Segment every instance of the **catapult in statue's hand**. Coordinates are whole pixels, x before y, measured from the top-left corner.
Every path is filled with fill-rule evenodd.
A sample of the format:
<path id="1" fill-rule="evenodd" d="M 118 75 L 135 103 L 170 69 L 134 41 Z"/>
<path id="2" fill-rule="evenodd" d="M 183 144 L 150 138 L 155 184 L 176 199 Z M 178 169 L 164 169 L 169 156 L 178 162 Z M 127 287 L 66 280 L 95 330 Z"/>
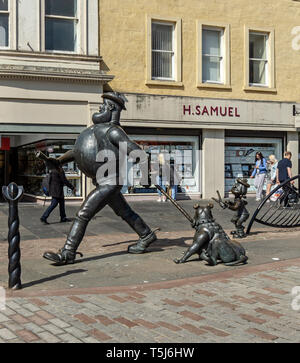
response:
<path id="1" fill-rule="evenodd" d="M 193 221 L 191 223 L 191 227 L 194 228 L 197 226 L 197 222 L 194 218 Z"/>
<path id="2" fill-rule="evenodd" d="M 223 203 L 223 207 L 221 208 L 225 209 L 229 207 L 230 203 L 229 201 L 224 201 Z"/>

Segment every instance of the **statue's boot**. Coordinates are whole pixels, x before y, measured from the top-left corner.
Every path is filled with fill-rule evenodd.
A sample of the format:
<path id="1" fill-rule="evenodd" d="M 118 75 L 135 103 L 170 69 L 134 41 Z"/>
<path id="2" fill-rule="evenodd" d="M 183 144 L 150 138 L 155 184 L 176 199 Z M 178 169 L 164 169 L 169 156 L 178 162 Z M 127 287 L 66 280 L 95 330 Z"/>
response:
<path id="1" fill-rule="evenodd" d="M 76 254 L 78 254 L 82 257 L 83 257 L 82 253 L 76 251 L 72 245 L 70 241 L 67 240 L 65 246 L 56 253 L 49 251 L 45 252 L 43 256 L 44 258 L 54 262 L 61 265 L 72 264 L 73 264 L 75 260 Z"/>
<path id="2" fill-rule="evenodd" d="M 246 232 L 245 234 L 244 229 L 245 228 L 241 227 L 237 229 L 237 234 L 236 232 L 235 237 L 240 238 L 245 238 L 246 236 Z"/>
<path id="3" fill-rule="evenodd" d="M 73 264 L 78 253 L 82 257 L 82 253 L 76 252 L 83 238 L 87 223 L 84 221 L 77 218 L 74 222 L 64 247 L 57 252 L 47 251 L 43 254 L 44 258 L 54 262 L 59 265 Z"/>
<path id="4" fill-rule="evenodd" d="M 146 236 L 142 237 L 140 237 L 139 241 L 135 244 L 128 247 L 128 253 L 139 254 L 144 253 L 149 245 L 157 240 L 157 237 L 155 233 L 156 229 L 155 231 L 150 231 Z"/>

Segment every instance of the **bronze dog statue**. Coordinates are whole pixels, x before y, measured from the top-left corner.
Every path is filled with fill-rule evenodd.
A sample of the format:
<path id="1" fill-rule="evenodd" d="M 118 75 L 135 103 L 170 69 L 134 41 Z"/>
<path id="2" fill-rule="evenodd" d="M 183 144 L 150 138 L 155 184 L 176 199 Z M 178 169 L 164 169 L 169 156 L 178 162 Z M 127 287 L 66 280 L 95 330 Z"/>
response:
<path id="1" fill-rule="evenodd" d="M 178 264 L 186 262 L 192 255 L 197 254 L 199 255 L 199 259 L 207 261 L 211 265 L 216 265 L 219 260 L 227 266 L 233 266 L 241 263 L 245 264 L 248 259 L 246 252 L 240 243 L 231 240 L 220 225 L 213 218 L 211 210 L 213 208 L 213 204 L 209 203 L 206 207 L 202 207 L 197 204 L 194 205 L 195 213 L 193 220 L 192 225 L 196 230 L 193 240 L 193 244 L 189 247 L 182 257 L 173 261 Z"/>

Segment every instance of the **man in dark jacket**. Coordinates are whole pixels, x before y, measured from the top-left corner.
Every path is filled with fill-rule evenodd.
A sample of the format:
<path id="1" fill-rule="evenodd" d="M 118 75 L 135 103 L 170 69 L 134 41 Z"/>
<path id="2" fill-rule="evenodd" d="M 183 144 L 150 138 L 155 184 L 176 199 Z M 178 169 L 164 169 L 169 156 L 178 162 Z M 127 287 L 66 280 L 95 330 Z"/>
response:
<path id="1" fill-rule="evenodd" d="M 69 222 L 70 220 L 66 217 L 65 208 L 64 190 L 63 189 L 64 185 L 65 185 L 74 191 L 75 187 L 68 181 L 62 168 L 58 163 L 56 165 L 55 162 L 57 160 L 52 160 L 52 164 L 48 166 L 50 170 L 49 173 L 50 173 L 49 190 L 49 194 L 52 198 L 51 204 L 44 213 L 40 219 L 44 224 L 48 224 L 47 219 L 51 213 L 57 206 L 59 204 L 61 222 Z"/>
<path id="2" fill-rule="evenodd" d="M 291 163 L 292 154 L 289 150 L 284 153 L 284 158 L 278 162 L 276 173 L 276 183 L 279 184 L 283 183 L 286 179 L 292 178 L 292 161 Z M 289 198 L 289 194 L 294 191 L 293 190 L 291 186 L 291 185 L 295 183 L 294 180 L 282 186 L 283 193 L 280 198 L 280 204 L 282 204 L 283 203 L 286 208 L 288 206 Z"/>

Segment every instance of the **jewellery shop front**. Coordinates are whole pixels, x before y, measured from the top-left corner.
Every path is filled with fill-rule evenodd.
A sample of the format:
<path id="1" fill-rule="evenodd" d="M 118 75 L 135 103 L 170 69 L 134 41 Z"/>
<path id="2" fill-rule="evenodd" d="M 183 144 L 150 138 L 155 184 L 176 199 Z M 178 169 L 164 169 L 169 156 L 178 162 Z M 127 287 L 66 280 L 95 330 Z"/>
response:
<path id="1" fill-rule="evenodd" d="M 292 151 L 293 175 L 298 174 L 298 132 L 295 126 L 295 119 L 293 115 L 293 104 L 286 102 L 213 99 L 208 98 L 126 94 L 128 101 L 128 110 L 123 112 L 121 122 L 127 133 L 155 158 L 162 149 L 171 153 L 177 150 L 183 152 L 190 151 L 190 157 L 182 163 L 178 160 L 176 168 L 183 173 L 183 179 L 178 189 L 182 196 L 209 199 L 219 190 L 221 195 L 226 195 L 230 190 L 236 177 L 246 177 L 250 185 L 249 194 L 254 193 L 254 181 L 250 177 L 255 164 L 255 154 L 259 150 L 266 159 L 273 153 L 278 161 L 282 159 L 284 150 Z M 123 192 L 127 194 L 147 194 L 155 193 L 154 185 L 144 188 L 137 182 L 135 186 L 124 187 Z M 133 168 L 134 178 L 139 176 L 139 171 Z"/>
<path id="2" fill-rule="evenodd" d="M 41 185 L 42 185 L 42 181 L 48 171 L 45 164 L 42 160 L 37 159 L 35 155 L 37 151 L 42 151 L 47 157 L 57 158 L 69 150 L 73 149 L 76 138 L 64 139 L 63 137 L 59 139 L 49 139 L 41 140 L 15 148 L 18 168 L 17 171 L 17 176 L 18 184 L 24 186 L 27 196 L 37 200 L 45 197 Z M 83 196 L 83 180 L 82 175 L 75 162 L 70 162 L 63 166 L 64 171 L 67 178 L 76 189 L 76 194 L 73 194 L 72 190 L 65 186 L 64 187 L 64 194 L 66 198 L 79 199 L 80 201 Z"/>
<path id="3" fill-rule="evenodd" d="M 249 179 L 254 169 L 255 161 L 255 156 L 257 152 L 261 152 L 264 157 L 268 160 L 269 155 L 274 155 L 278 161 L 281 160 L 283 152 L 283 148 L 286 142 L 286 136 L 284 132 L 253 132 L 249 131 L 247 134 L 243 132 L 235 132 L 229 130 L 225 132 L 225 193 L 229 192 L 236 178 L 241 177 L 247 178 L 250 185 L 248 192 L 250 194 L 255 192 L 254 179 Z"/>
<path id="4" fill-rule="evenodd" d="M 138 164 L 128 168 L 129 172 L 128 178 L 130 185 L 124 186 L 122 192 L 126 195 L 156 195 L 157 192 L 152 179 L 151 185 L 150 171 L 155 169 L 154 164 L 158 162 L 158 157 L 160 153 L 169 154 L 170 159 L 174 161 L 177 174 L 183 177 L 176 190 L 180 195 L 199 196 L 200 185 L 199 184 L 199 173 L 200 173 L 198 152 L 200 141 L 200 134 L 193 134 L 186 132 L 182 133 L 171 129 L 149 128 L 143 128 L 141 133 L 141 129 L 125 128 L 132 139 L 139 144 L 142 149 L 148 154 L 149 166 L 149 185 L 145 186 L 141 185 L 140 180 L 140 168 Z M 154 182 L 158 183 L 158 179 L 154 178 Z"/>

